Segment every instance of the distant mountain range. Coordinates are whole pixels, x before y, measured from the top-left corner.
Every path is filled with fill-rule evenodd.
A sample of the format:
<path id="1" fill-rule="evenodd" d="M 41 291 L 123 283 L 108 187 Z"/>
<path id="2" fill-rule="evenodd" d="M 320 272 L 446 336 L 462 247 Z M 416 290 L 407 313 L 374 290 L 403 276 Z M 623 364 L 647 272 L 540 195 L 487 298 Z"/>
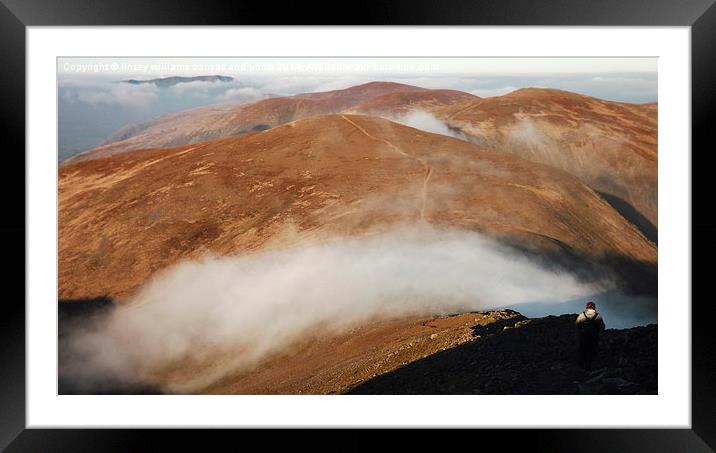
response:
<path id="1" fill-rule="evenodd" d="M 234 78 L 229 76 L 213 75 L 203 76 L 185 77 L 177 76 L 162 78 L 158 78 L 147 80 L 143 80 L 129 79 L 120 81 L 120 83 L 126 83 L 134 85 L 153 84 L 160 88 L 165 88 L 179 84 L 199 81 L 204 82 L 230 82 L 234 80 Z"/>
<path id="2" fill-rule="evenodd" d="M 271 98 L 239 104 L 203 107 L 165 115 L 146 122 L 128 125 L 115 132 L 102 145 L 74 156 L 66 163 L 108 156 L 132 150 L 183 145 L 259 131 L 308 117 L 340 113 L 361 114 L 395 120 L 411 111 L 428 112 L 462 137 L 481 146 L 567 171 L 601 194 L 608 203 L 639 228 L 650 241 L 657 242 L 657 103 L 635 104 L 607 101 L 561 90 L 526 88 L 501 96 L 482 98 L 461 91 L 432 89 L 390 82 L 372 82 L 340 90 Z"/>

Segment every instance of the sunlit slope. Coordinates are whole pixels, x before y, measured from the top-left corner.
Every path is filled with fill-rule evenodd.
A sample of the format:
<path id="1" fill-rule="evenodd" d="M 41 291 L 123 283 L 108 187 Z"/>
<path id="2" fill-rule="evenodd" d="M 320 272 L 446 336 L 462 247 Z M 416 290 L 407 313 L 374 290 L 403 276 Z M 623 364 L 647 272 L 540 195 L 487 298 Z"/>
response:
<path id="1" fill-rule="evenodd" d="M 657 103 L 640 105 L 608 101 L 559 90 L 530 88 L 517 90 L 510 94 L 452 105 L 441 110 L 437 114 L 452 127 L 460 130 L 474 141 L 486 147 L 565 170 L 604 195 L 608 201 L 654 240 L 658 226 L 657 205 Z"/>
<path id="2" fill-rule="evenodd" d="M 263 132 L 182 147 L 134 152 L 61 166 L 59 176 L 59 292 L 62 299 L 98 296 L 121 296 L 129 293 L 160 270 L 179 261 L 210 254 L 229 255 L 309 241 L 388 230 L 398 225 L 431 224 L 438 227 L 479 231 L 548 256 L 570 255 L 586 261 L 615 263 L 634 262 L 656 265 L 656 248 L 589 188 L 567 173 L 449 137 L 432 134 L 373 117 L 341 115 L 307 118 Z"/>

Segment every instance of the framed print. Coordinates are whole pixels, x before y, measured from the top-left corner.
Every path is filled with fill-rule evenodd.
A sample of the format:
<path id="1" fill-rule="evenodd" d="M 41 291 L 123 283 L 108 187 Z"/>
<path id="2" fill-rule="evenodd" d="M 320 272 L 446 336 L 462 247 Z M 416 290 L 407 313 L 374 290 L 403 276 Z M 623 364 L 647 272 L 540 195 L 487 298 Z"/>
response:
<path id="1" fill-rule="evenodd" d="M 704 299 L 692 291 L 693 254 L 708 256 L 714 224 L 709 210 L 695 211 L 691 202 L 710 198 L 692 149 L 705 143 L 712 98 L 714 8 L 709 2 L 657 3 L 647 19 L 635 3 L 548 5 L 537 13 L 516 1 L 510 14 L 490 2 L 434 6 L 418 3 L 404 13 L 391 3 L 325 25 L 282 25 L 316 22 L 291 5 L 274 16 L 260 6 L 222 9 L 237 14 L 234 26 L 208 5 L 146 9 L 136 17 L 123 5 L 74 4 L 50 15 L 44 2 L 8 3 L 2 11 L 7 74 L 4 114 L 15 160 L 4 182 L 8 194 L 23 183 L 26 197 L 3 227 L 8 235 L 24 234 L 24 310 L 12 305 L 3 323 L 3 443 L 11 451 L 35 450 L 50 443 L 61 450 L 133 448 L 140 439 L 127 428 L 201 428 L 198 437 L 231 437 L 231 431 L 209 432 L 205 428 L 515 428 L 515 441 L 550 451 L 710 451 L 716 443 L 713 383 L 716 377 Z M 335 431 L 363 446 L 363 434 Z M 145 430 L 143 437 L 167 438 L 167 431 Z"/>

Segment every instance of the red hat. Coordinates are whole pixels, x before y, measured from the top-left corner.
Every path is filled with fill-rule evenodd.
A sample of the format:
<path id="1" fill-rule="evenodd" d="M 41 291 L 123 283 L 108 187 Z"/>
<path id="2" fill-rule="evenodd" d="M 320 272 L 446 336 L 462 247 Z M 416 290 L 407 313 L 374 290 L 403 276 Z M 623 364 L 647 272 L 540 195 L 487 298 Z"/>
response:
<path id="1" fill-rule="evenodd" d="M 594 302 L 592 301 L 588 301 L 586 304 L 586 308 L 589 309 L 596 309 L 596 306 Z"/>

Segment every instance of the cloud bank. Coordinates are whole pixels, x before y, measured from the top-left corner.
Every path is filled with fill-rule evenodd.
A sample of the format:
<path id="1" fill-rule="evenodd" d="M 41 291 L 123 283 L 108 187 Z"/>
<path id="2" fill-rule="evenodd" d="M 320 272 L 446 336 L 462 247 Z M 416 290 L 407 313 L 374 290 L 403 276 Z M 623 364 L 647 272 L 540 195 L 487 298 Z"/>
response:
<path id="1" fill-rule="evenodd" d="M 411 315 L 445 314 L 542 301 L 565 301 L 604 290 L 611 285 L 604 282 L 583 283 L 567 273 L 547 269 L 475 232 L 440 230 L 425 227 L 401 230 L 359 238 L 336 240 L 236 257 L 212 258 L 183 263 L 162 273 L 104 319 L 74 331 L 63 346 L 71 360 L 62 361 L 60 375 L 72 381 L 97 382 L 112 380 L 156 385 L 169 392 L 197 392 L 230 373 L 249 369 L 261 359 L 315 335 L 339 332 L 346 327 L 379 319 Z M 173 371 L 178 367 L 192 371 L 184 374 Z"/>
<path id="2" fill-rule="evenodd" d="M 400 117 L 394 118 L 387 118 L 399 123 L 418 129 L 428 132 L 443 135 L 450 136 L 461 139 L 465 139 L 464 135 L 458 131 L 450 129 L 445 123 L 430 113 L 425 111 L 413 110 Z"/>

